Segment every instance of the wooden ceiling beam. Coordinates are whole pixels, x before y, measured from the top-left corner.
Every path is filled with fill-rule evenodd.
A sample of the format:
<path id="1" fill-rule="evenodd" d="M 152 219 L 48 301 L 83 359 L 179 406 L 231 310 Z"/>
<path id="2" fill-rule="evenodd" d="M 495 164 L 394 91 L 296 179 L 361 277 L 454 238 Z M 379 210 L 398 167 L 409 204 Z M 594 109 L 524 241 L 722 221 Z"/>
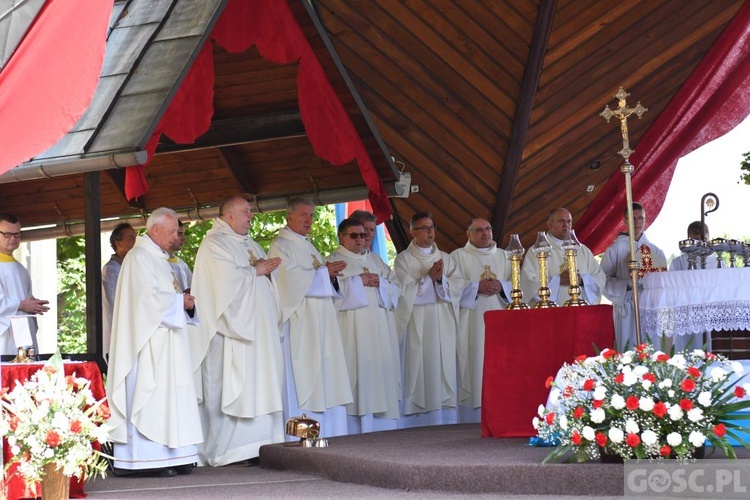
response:
<path id="1" fill-rule="evenodd" d="M 557 5 L 557 0 L 541 0 L 538 11 L 527 63 L 524 72 L 503 167 L 501 174 L 497 197 L 492 216 L 492 225 L 498 244 L 503 241 L 505 228 L 509 215 L 513 193 L 520 167 L 527 132 L 529 127 L 531 114 L 543 67 L 544 59 Z"/>
<path id="2" fill-rule="evenodd" d="M 257 186 L 244 173 L 243 163 L 234 147 L 229 146 L 225 147 L 217 148 L 218 157 L 230 176 L 241 192 L 254 195 L 258 193 Z"/>
<path id="3" fill-rule="evenodd" d="M 156 151 L 157 155 L 162 154 L 228 146 L 253 142 L 266 141 L 291 137 L 302 136 L 306 134 L 299 111 L 268 115 L 226 119 L 214 121 L 208 131 L 197 139 L 191 144 L 177 144 L 163 135 Z"/>

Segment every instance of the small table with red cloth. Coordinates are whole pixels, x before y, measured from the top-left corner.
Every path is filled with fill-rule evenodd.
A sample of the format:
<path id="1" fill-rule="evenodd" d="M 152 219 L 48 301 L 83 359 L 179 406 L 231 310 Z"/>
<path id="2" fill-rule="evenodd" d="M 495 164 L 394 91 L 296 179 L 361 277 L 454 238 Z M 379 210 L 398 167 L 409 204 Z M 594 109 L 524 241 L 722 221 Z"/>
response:
<path id="1" fill-rule="evenodd" d="M 89 361 L 90 362 L 64 362 L 65 375 L 71 375 L 75 373 L 77 377 L 83 377 L 91 381 L 90 388 L 93 396 L 98 400 L 103 399 L 106 395 L 103 379 L 97 363 Z M 45 365 L 41 363 L 3 363 L 0 369 L 2 380 L 2 388 L 12 390 L 15 386 L 16 381 L 24 382 Z M 7 500 L 41 496 L 40 485 L 28 486 L 22 476 L 13 473 L 16 467 L 14 464 L 5 475 L 4 489 Z M 84 483 L 76 478 L 71 476 L 70 492 L 70 498 L 85 498 Z M 7 464 L 11 458 L 10 449 L 3 439 L 3 464 Z"/>
<path id="2" fill-rule="evenodd" d="M 614 346 L 613 310 L 611 305 L 518 310 L 498 310 L 485 312 L 485 345 L 481 418 L 482 437 L 529 437 L 536 434 L 532 425 L 532 419 L 537 413 L 538 406 L 546 402 L 549 390 L 545 385 L 546 378 L 555 375 L 565 362 L 571 363 L 578 355 L 595 355 L 598 350 Z"/>

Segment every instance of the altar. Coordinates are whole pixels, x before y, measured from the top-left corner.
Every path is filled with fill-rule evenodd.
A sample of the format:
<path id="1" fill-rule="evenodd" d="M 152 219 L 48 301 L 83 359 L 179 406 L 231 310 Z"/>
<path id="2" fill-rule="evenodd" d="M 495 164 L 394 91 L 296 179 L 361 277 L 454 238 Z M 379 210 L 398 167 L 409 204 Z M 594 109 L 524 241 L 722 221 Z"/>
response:
<path id="1" fill-rule="evenodd" d="M 673 338 L 678 336 L 693 335 L 699 338 L 705 333 L 724 331 L 750 331 L 750 268 L 733 268 L 672 271 L 664 273 L 651 273 L 642 278 L 643 290 L 640 299 L 641 332 L 653 339 L 664 336 Z"/>
<path id="2" fill-rule="evenodd" d="M 106 394 L 101 373 L 96 362 L 83 362 L 69 361 L 64 363 L 65 375 L 75 374 L 80 377 L 88 378 L 91 382 L 90 389 L 94 397 L 98 400 L 105 398 Z M 9 390 L 13 388 L 17 381 L 23 383 L 44 366 L 43 362 L 36 363 L 1 363 L 0 372 L 3 390 Z M 24 479 L 18 474 L 13 473 L 15 466 L 11 466 L 4 474 L 4 491 L 6 499 L 11 500 L 22 498 L 37 497 L 41 495 L 38 485 L 27 485 Z M 85 498 L 84 483 L 72 476 L 70 487 L 70 498 Z M 9 448 L 3 439 L 3 464 L 7 464 L 11 457 Z"/>

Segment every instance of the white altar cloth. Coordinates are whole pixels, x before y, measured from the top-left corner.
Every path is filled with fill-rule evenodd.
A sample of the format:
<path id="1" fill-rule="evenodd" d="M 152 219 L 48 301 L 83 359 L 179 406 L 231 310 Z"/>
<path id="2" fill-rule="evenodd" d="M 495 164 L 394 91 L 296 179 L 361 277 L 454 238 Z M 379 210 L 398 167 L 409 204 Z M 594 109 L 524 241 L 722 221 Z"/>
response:
<path id="1" fill-rule="evenodd" d="M 647 274 L 643 279 L 643 291 L 640 297 L 641 329 L 650 336 L 668 336 L 696 334 L 704 332 L 734 330 L 750 330 L 750 268 L 728 268 L 724 269 L 689 270 Z"/>

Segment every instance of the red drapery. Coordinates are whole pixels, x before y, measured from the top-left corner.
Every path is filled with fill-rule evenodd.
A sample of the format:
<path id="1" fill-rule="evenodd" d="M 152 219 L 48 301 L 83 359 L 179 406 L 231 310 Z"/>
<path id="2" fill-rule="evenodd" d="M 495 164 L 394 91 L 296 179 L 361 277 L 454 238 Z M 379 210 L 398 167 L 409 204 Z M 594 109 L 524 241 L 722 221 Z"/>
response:
<path id="1" fill-rule="evenodd" d="M 231 53 L 243 52 L 255 43 L 264 59 L 280 64 L 299 61 L 297 77 L 298 95 L 301 117 L 310 141 L 317 156 L 335 165 L 342 165 L 356 159 L 363 178 L 370 191 L 369 200 L 380 223 L 392 214 L 383 184 L 362 141 L 286 2 L 277 0 L 230 0 L 209 38 L 158 126 L 147 147 L 151 159 L 162 133 L 179 143 L 190 143 L 209 129 L 213 112 L 213 54 L 211 50 L 211 39 Z M 128 199 L 137 198 L 148 192 L 142 166 L 127 168 L 125 186 Z"/>
<path id="2" fill-rule="evenodd" d="M 94 94 L 100 75 L 104 56 L 106 36 L 113 0 L 47 0 L 0 76 L 0 174 L 50 148 L 73 127 L 88 107 Z"/>
<path id="3" fill-rule="evenodd" d="M 678 159 L 730 131 L 750 114 L 750 2 L 746 2 L 741 8 L 688 79 L 638 143 L 630 159 L 635 168 L 632 177 L 633 200 L 644 204 L 652 220 L 657 216 L 663 205 Z M 575 227 L 577 236 L 591 248 L 594 253 L 600 253 L 610 244 L 618 232 L 626 204 L 624 175 L 618 171 L 610 178 Z M 646 101 L 648 96 L 638 96 L 641 100 Z"/>

